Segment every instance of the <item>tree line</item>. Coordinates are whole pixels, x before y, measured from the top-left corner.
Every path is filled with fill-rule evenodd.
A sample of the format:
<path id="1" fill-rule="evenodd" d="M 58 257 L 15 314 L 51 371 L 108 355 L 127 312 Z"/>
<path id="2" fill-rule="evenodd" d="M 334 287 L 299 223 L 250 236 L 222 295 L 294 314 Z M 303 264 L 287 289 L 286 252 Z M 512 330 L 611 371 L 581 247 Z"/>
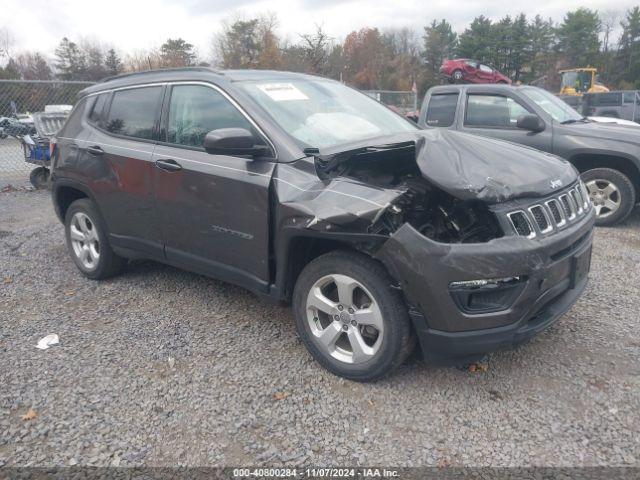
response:
<path id="1" fill-rule="evenodd" d="M 624 12 L 612 11 L 603 12 L 582 8 L 567 12 L 559 23 L 538 16 L 530 17 L 523 13 L 494 20 L 482 15 L 477 17 L 462 31 L 456 32 L 446 19 L 430 21 L 420 32 L 407 28 L 382 30 L 374 27 L 366 27 L 353 31 L 341 40 L 330 37 L 320 25 L 313 32 L 301 34 L 293 41 L 278 34 L 278 18 L 273 14 L 223 22 L 221 31 L 212 41 L 210 59 L 199 55 L 194 46 L 183 39 L 167 39 L 160 47 L 123 54 L 113 48 L 86 41 L 78 43 L 63 37 L 52 59 L 39 52 L 13 53 L 9 31 L 0 31 L 0 57 L 4 57 L 4 67 L 0 68 L 0 78 L 81 80 L 94 81 L 124 72 L 170 67 L 205 65 L 227 68 L 277 69 L 310 73 L 337 79 L 361 89 L 410 90 L 415 84 L 421 94 L 432 85 L 441 83 L 439 68 L 444 60 L 452 58 L 471 58 L 494 67 L 517 82 L 534 83 L 555 90 L 560 82 L 557 72 L 561 68 L 595 66 L 601 73 L 601 80 L 611 88 L 640 88 L 640 7 L 634 7 Z"/>

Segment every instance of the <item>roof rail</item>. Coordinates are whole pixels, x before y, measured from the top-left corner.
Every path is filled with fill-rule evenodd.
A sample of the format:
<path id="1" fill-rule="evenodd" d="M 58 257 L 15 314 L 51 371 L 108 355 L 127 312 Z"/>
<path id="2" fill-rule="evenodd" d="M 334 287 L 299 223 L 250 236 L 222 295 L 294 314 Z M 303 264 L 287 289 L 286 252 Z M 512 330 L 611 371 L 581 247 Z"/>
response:
<path id="1" fill-rule="evenodd" d="M 220 75 L 224 75 L 223 73 L 210 67 L 186 67 L 170 68 L 154 69 L 142 71 L 126 73 L 110 76 L 103 79 L 98 83 L 103 83 L 109 81 L 117 79 L 126 78 L 136 76 L 142 76 L 155 73 L 164 72 L 196 71 L 204 71 Z"/>

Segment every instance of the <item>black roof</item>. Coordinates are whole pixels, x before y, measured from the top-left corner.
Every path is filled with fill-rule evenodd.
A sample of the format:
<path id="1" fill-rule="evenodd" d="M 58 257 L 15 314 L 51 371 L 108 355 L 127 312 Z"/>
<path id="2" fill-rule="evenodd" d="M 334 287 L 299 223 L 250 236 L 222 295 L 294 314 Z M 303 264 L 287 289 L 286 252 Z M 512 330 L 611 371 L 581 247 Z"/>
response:
<path id="1" fill-rule="evenodd" d="M 152 70 L 140 72 L 128 73 L 107 78 L 98 83 L 86 88 L 79 93 L 80 97 L 105 90 L 148 83 L 172 81 L 192 81 L 197 80 L 210 81 L 213 77 L 219 82 L 233 82 L 259 80 L 270 81 L 307 78 L 307 79 L 318 78 L 310 75 L 299 73 L 269 70 L 218 70 L 208 67 L 188 67 L 179 68 Z"/>

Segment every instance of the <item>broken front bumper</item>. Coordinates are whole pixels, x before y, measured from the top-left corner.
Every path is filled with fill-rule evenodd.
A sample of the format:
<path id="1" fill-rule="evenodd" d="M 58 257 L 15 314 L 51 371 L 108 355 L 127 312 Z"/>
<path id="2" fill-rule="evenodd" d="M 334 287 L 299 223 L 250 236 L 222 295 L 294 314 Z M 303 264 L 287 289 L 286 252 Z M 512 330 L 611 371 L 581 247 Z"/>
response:
<path id="1" fill-rule="evenodd" d="M 411 307 L 410 312 L 424 355 L 431 360 L 473 358 L 494 350 L 511 347 L 523 342 L 550 325 L 569 309 L 585 288 L 590 261 L 594 218 L 593 209 L 583 220 L 570 228 L 544 238 L 529 239 L 516 236 L 507 236 L 482 244 L 446 244 L 435 242 L 425 237 L 407 223 L 397 230 L 376 254 L 400 285 Z M 474 287 L 460 294 L 459 284 L 487 279 L 505 279 L 504 286 Z M 475 291 L 479 300 L 472 301 Z"/>

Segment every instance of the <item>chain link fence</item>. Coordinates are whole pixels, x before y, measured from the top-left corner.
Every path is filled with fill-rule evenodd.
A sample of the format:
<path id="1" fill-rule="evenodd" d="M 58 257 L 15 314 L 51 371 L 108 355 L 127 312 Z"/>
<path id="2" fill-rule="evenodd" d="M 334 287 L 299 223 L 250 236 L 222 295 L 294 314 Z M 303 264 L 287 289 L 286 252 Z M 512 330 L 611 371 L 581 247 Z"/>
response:
<path id="1" fill-rule="evenodd" d="M 21 139 L 27 134 L 34 134 L 33 113 L 45 111 L 55 106 L 75 104 L 78 92 L 92 83 L 86 82 L 0 80 L 0 189 L 5 188 L 10 185 L 23 186 L 29 183 L 29 174 L 36 166 L 26 162 Z"/>
<path id="2" fill-rule="evenodd" d="M 416 111 L 418 107 L 417 97 L 417 93 L 413 91 L 402 91 L 380 90 L 367 90 L 362 92 L 395 110 L 402 115 L 410 114 Z"/>

